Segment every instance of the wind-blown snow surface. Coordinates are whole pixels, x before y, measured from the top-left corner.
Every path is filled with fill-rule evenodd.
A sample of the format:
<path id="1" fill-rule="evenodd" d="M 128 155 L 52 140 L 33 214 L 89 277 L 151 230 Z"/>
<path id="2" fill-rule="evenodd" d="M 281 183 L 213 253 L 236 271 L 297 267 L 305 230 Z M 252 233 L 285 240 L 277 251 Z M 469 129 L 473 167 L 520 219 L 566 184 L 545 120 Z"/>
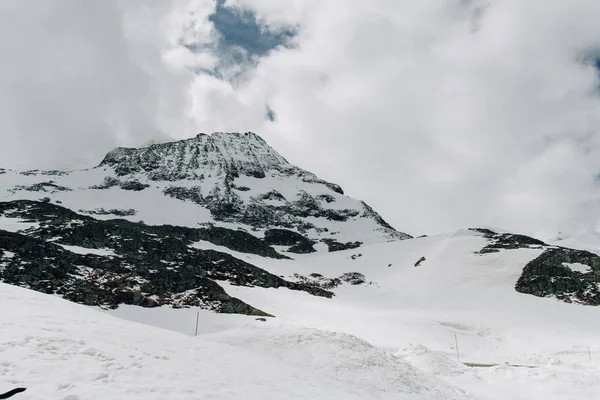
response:
<path id="1" fill-rule="evenodd" d="M 247 328 L 229 332 L 215 338 L 208 336 L 192 337 L 111 317 L 87 307 L 0 283 L 0 333 L 0 392 L 18 386 L 29 388 L 18 399 L 60 399 L 64 400 L 89 399 L 257 399 L 329 399 L 438 399 L 447 400 L 472 398 L 439 379 L 419 371 L 400 359 L 375 348 L 363 341 L 351 336 L 297 328 Z"/>
<path id="2" fill-rule="evenodd" d="M 274 355 L 288 362 L 311 357 L 309 348 L 319 348 L 319 354 L 328 350 L 306 342 L 306 338 L 292 341 L 298 346 L 284 351 L 280 349 L 281 325 L 354 335 L 390 353 L 396 354 L 424 372 L 430 373 L 483 399 L 536 399 L 555 400 L 596 399 L 600 389 L 600 347 L 597 340 L 600 329 L 600 308 L 564 303 L 552 298 L 541 298 L 516 292 L 514 286 L 525 264 L 540 254 L 540 249 L 501 250 L 497 253 L 475 254 L 489 242 L 473 231 L 460 231 L 456 233 L 370 246 L 342 252 L 302 256 L 294 260 L 271 260 L 251 255 L 236 255 L 270 272 L 290 278 L 295 272 L 305 276 L 315 272 L 333 278 L 347 272 L 358 272 L 365 275 L 368 284 L 354 286 L 345 283 L 335 289 L 336 297 L 325 299 L 283 289 L 246 288 L 221 283 L 229 294 L 276 315 L 255 329 L 257 333 L 226 331 L 240 325 L 240 321 L 228 316 L 220 329 L 214 329 L 210 319 L 200 318 L 201 329 L 215 341 L 258 349 L 261 353 Z M 153 310 L 137 311 L 132 307 L 122 307 L 110 313 L 143 322 L 179 330 L 189 334 L 193 328 L 195 312 L 191 310 Z M 455 333 L 459 344 L 460 361 L 483 365 L 475 369 L 456 362 Z M 334 365 L 347 356 L 330 353 L 324 358 Z M 357 379 L 342 372 L 336 379 Z M 318 361 L 310 360 L 313 369 L 322 368 Z M 206 243 L 197 243 L 199 248 L 216 247 Z M 427 259 L 418 267 L 413 266 L 423 256 Z M 383 383 L 389 376 L 377 374 Z"/>

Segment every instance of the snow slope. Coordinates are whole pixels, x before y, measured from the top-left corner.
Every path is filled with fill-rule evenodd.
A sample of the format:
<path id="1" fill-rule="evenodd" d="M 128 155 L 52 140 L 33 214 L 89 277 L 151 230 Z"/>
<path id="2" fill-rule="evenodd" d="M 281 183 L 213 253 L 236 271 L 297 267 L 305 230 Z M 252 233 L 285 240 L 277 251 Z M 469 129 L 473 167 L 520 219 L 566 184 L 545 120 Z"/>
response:
<path id="1" fill-rule="evenodd" d="M 516 292 L 514 286 L 525 264 L 542 253 L 537 249 L 504 250 L 497 253 L 475 254 L 488 243 L 475 232 L 465 230 L 450 234 L 377 245 L 341 252 L 303 257 L 295 261 L 264 260 L 252 259 L 254 264 L 272 273 L 289 277 L 293 272 L 306 276 L 314 272 L 333 278 L 347 272 L 358 272 L 365 275 L 368 284 L 355 286 L 344 284 L 334 290 L 336 296 L 332 299 L 311 298 L 288 290 L 263 290 L 222 284 L 228 292 L 259 307 L 269 305 L 269 310 L 276 315 L 316 327 L 346 332 L 363 338 L 376 345 L 395 350 L 403 344 L 420 343 L 435 350 L 448 351 L 456 332 L 462 340 L 464 361 L 525 363 L 536 362 L 542 353 L 547 355 L 576 346 L 593 345 L 596 341 L 596 332 L 600 331 L 600 308 L 563 303 L 551 298 L 541 298 Z M 423 255 L 426 259 L 418 268 L 413 265 Z"/>
<path id="2" fill-rule="evenodd" d="M 472 397 L 434 377 L 415 369 L 400 359 L 376 349 L 365 342 L 350 336 L 293 328 L 268 330 L 269 337 L 276 345 L 266 352 L 264 330 L 247 328 L 224 335 L 231 343 L 204 336 L 192 337 L 115 318 L 85 307 L 16 287 L 0 284 L 0 333 L 0 392 L 19 386 L 27 387 L 27 391 L 15 397 L 22 400 L 43 398 L 68 400 L 85 399 L 283 399 L 468 399 Z"/>
<path id="3" fill-rule="evenodd" d="M 276 260 L 235 252 L 200 241 L 193 246 L 227 251 L 268 271 L 292 279 L 296 273 L 306 276 L 315 272 L 331 278 L 349 272 L 363 273 L 367 282 L 361 285 L 342 284 L 333 290 L 337 294 L 332 300 L 290 290 L 243 287 L 220 283 L 228 293 L 277 315 L 264 322 L 240 315 L 217 315 L 202 310 L 199 315 L 199 337 L 193 337 L 197 309 L 145 309 L 128 305 L 102 312 L 15 287 L 0 284 L 0 390 L 26 384 L 31 389 L 19 398 L 93 399 L 110 398 L 207 398 L 220 399 L 289 398 L 434 399 L 475 398 L 483 400 L 528 399 L 563 400 L 595 399 L 600 389 L 600 348 L 596 339 L 600 326 L 600 309 L 517 293 L 513 288 L 525 264 L 540 253 L 540 249 L 503 250 L 496 253 L 474 254 L 489 242 L 473 231 L 461 231 L 451 234 L 369 246 L 341 252 L 298 256 L 296 260 Z M 460 363 L 456 360 L 455 335 L 459 345 Z M 413 265 L 420 257 L 427 258 L 418 268 Z"/>
<path id="4" fill-rule="evenodd" d="M 356 336 L 390 353 L 396 354 L 423 371 L 432 374 L 483 399 L 497 400 L 509 398 L 526 400 L 540 398 L 554 400 L 595 399 L 600 391 L 600 348 L 596 335 L 600 328 L 600 308 L 564 303 L 552 298 L 541 298 L 516 292 L 514 286 L 525 264 L 540 254 L 540 249 L 503 250 L 497 253 L 475 254 L 488 243 L 480 234 L 466 230 L 450 234 L 363 247 L 342 252 L 301 256 L 294 260 L 272 260 L 252 255 L 237 255 L 270 272 L 290 278 L 296 273 L 306 276 L 314 272 L 329 277 L 337 277 L 346 272 L 358 272 L 365 275 L 368 284 L 354 286 L 344 283 L 335 289 L 336 296 L 330 300 L 288 290 L 240 287 L 221 283 L 229 294 L 258 307 L 266 308 L 278 317 L 258 326 L 259 335 L 230 331 L 240 323 L 230 319 L 223 329 L 210 331 L 212 339 L 223 343 L 244 345 L 289 361 L 302 360 L 313 346 L 308 339 L 295 340 L 294 350 L 278 351 L 280 327 L 311 328 L 337 335 L 346 334 Z M 175 329 L 180 326 L 189 333 L 192 314 L 179 319 L 174 316 L 170 325 Z M 153 310 L 147 310 L 142 322 L 164 326 L 162 317 L 152 318 Z M 480 365 L 474 368 L 456 362 L 455 334 L 459 345 L 460 361 Z M 137 312 L 130 308 L 111 311 L 126 318 Z M 325 358 L 333 366 L 346 356 L 330 354 Z M 339 365 L 337 379 L 351 379 Z M 376 374 L 384 386 L 388 375 L 383 372 Z M 317 360 L 310 360 L 313 369 L 324 367 Z M 423 255 L 427 259 L 418 267 L 413 266 Z M 216 247 L 205 243 L 197 243 L 200 248 Z M 296 331 L 285 333 L 293 337 Z M 320 347 L 319 353 L 328 351 Z"/>

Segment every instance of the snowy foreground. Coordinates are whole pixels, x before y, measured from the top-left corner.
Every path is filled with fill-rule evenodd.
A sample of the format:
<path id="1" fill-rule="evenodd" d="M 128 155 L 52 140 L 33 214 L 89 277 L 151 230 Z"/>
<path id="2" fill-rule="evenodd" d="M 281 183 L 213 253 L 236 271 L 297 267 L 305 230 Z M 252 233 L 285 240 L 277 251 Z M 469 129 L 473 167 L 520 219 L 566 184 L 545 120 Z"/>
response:
<path id="1" fill-rule="evenodd" d="M 467 395 L 436 378 L 418 371 L 407 363 L 351 336 L 297 328 L 258 329 L 246 328 L 228 333 L 218 340 L 214 337 L 194 337 L 118 319 L 85 307 L 16 287 L 0 284 L 2 303 L 0 310 L 0 385 L 4 391 L 17 386 L 29 387 L 18 399 L 283 399 L 468 399 Z"/>
<path id="2" fill-rule="evenodd" d="M 473 254 L 485 245 L 485 239 L 465 230 L 455 234 L 376 245 L 338 253 L 310 255 L 293 260 L 272 260 L 244 254 L 235 254 L 273 273 L 288 277 L 295 272 L 305 276 L 315 272 L 331 278 L 346 272 L 361 272 L 370 284 L 354 286 L 345 284 L 335 289 L 334 299 L 317 298 L 302 292 L 223 285 L 228 293 L 277 316 L 264 322 L 246 316 L 200 313 L 198 337 L 194 336 L 197 309 L 147 309 L 125 306 L 106 312 L 0 283 L 0 393 L 21 385 L 29 388 L 14 399 L 434 399 L 531 400 L 599 399 L 600 390 L 600 309 L 518 294 L 513 287 L 525 263 L 540 254 L 536 249 L 512 250 L 483 255 Z M 427 259 L 417 269 L 412 265 L 423 255 Z M 459 346 L 461 363 L 456 360 L 455 336 Z M 199 248 L 215 247 L 206 243 L 196 244 Z"/>

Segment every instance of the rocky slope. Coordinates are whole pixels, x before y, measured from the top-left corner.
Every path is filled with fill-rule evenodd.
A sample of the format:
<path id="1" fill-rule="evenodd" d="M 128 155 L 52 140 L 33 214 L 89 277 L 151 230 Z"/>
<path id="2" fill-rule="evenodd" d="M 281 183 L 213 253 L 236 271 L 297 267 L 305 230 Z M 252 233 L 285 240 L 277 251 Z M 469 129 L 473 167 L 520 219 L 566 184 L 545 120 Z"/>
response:
<path id="1" fill-rule="evenodd" d="M 490 242 L 476 254 L 498 253 L 502 251 L 518 249 L 540 249 L 542 254 L 525 264 L 521 275 L 514 286 L 517 292 L 541 297 L 555 298 L 568 303 L 576 303 L 596 306 L 600 305 L 600 256 L 589 251 L 572 249 L 558 246 L 549 245 L 537 239 L 522 235 L 505 233 L 498 233 L 488 229 L 472 229 L 483 235 Z"/>
<path id="2" fill-rule="evenodd" d="M 113 308 L 121 304 L 133 304 L 145 307 L 168 305 L 176 307 L 197 306 L 219 312 L 262 315 L 266 313 L 228 295 L 216 282 L 226 281 L 236 285 L 276 288 L 283 287 L 293 290 L 305 291 L 315 296 L 332 297 L 332 293 L 312 285 L 287 281 L 262 269 L 222 252 L 194 248 L 193 244 L 203 240 L 238 251 L 279 259 L 285 258 L 261 240 L 247 233 L 216 227 L 199 229 L 171 226 L 149 226 L 120 219 L 103 221 L 79 214 L 65 208 L 45 202 L 13 201 L 0 204 L 0 218 L 6 227 L 9 220 L 17 224 L 22 221 L 29 225 L 28 229 L 12 232 L 0 229 L 0 281 L 51 294 L 57 294 L 78 303 Z"/>

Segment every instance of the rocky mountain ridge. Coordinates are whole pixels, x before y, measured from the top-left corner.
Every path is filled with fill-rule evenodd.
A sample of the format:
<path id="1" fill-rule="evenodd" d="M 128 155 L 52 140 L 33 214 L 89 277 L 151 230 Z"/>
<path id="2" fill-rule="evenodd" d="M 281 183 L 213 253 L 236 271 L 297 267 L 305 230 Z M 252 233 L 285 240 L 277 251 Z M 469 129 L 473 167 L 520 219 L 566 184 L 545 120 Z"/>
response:
<path id="1" fill-rule="evenodd" d="M 249 263 L 222 252 L 194 247 L 195 242 L 205 241 L 236 251 L 278 259 L 286 258 L 261 240 L 247 233 L 218 227 L 197 229 L 172 226 L 149 226 L 124 220 L 98 220 L 49 203 L 29 201 L 0 202 L 0 218 L 5 221 L 14 220 L 32 226 L 21 231 L 11 232 L 0 229 L 0 281 L 17 285 L 50 294 L 58 294 L 70 300 L 88 305 L 113 308 L 121 304 L 133 304 L 145 307 L 168 305 L 175 307 L 195 306 L 225 313 L 236 313 L 256 315 L 269 315 L 230 296 L 216 283 L 223 280 L 238 285 L 272 288 L 282 287 L 324 297 L 332 297 L 334 293 L 310 285 L 287 281 Z"/>
<path id="2" fill-rule="evenodd" d="M 88 170 L 72 171 L 27 171 L 21 172 L 6 170 L 0 176 L 0 193 L 6 201 L 21 199 L 38 200 L 44 199 L 90 215 L 108 218 L 120 217 L 153 225 L 168 224 L 194 227 L 205 224 L 244 229 L 261 238 L 267 229 L 280 228 L 297 232 L 312 244 L 321 244 L 318 248 L 333 250 L 386 241 L 408 239 L 409 235 L 397 231 L 364 202 L 347 197 L 340 186 L 320 179 L 315 175 L 289 163 L 256 134 L 248 133 L 214 133 L 210 135 L 200 134 L 193 138 L 141 148 L 118 148 L 108 153 L 97 167 Z M 312 246 L 304 245 L 302 252 L 315 251 Z"/>
<path id="3" fill-rule="evenodd" d="M 117 148 L 107 154 L 99 166 L 112 166 L 118 176 L 127 176 L 138 173 L 146 173 L 150 181 L 204 180 L 209 175 L 229 175 L 232 179 L 240 174 L 257 178 L 265 178 L 268 172 L 274 170 L 285 175 L 300 174 L 308 173 L 288 163 L 286 159 L 273 150 L 259 135 L 249 132 L 243 134 L 216 132 L 210 135 L 200 133 L 193 138 L 172 142 L 153 144 L 144 148 Z M 335 190 L 343 193 L 340 187 L 334 184 Z"/>

